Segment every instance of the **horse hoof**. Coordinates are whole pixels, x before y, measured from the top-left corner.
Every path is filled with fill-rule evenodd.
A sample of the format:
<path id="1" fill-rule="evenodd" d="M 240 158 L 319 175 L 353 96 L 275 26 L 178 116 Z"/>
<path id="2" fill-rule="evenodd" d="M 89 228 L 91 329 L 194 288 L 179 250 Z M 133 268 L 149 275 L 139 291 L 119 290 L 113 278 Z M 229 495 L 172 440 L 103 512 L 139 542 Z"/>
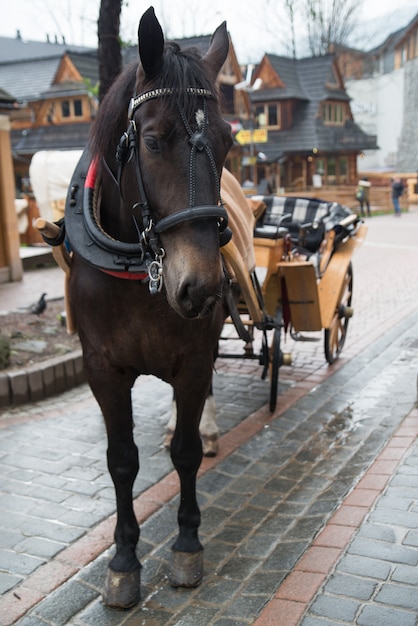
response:
<path id="1" fill-rule="evenodd" d="M 171 561 L 171 571 L 169 575 L 169 582 L 174 587 L 196 587 L 201 583 L 203 576 L 203 550 L 195 553 L 179 552 L 181 551 L 172 550 Z"/>
<path id="2" fill-rule="evenodd" d="M 203 435 L 201 436 L 203 448 L 203 455 L 206 457 L 213 457 L 217 455 L 219 447 L 218 438 L 218 434 L 209 436 Z"/>
<path id="3" fill-rule="evenodd" d="M 129 609 L 138 603 L 140 599 L 140 567 L 131 573 L 119 573 L 108 568 L 107 573 L 104 590 L 102 595 L 103 601 L 107 606 L 122 609 Z"/>

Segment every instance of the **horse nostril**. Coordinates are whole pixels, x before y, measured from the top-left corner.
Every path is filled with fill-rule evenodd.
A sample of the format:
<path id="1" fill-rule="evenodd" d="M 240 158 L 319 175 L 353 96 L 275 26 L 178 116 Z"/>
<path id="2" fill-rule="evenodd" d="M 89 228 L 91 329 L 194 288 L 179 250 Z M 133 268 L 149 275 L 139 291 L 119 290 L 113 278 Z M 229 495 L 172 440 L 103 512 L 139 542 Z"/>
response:
<path id="1" fill-rule="evenodd" d="M 210 313 L 213 309 L 216 300 L 215 296 L 211 293 L 200 283 L 196 281 L 190 280 L 184 282 L 181 286 L 178 292 L 178 303 L 186 317 L 196 317 Z"/>
<path id="2" fill-rule="evenodd" d="M 199 289 L 193 281 L 186 281 L 180 286 L 178 298 L 180 303 L 186 306 L 193 306 L 193 304 L 198 298 L 198 293 Z"/>

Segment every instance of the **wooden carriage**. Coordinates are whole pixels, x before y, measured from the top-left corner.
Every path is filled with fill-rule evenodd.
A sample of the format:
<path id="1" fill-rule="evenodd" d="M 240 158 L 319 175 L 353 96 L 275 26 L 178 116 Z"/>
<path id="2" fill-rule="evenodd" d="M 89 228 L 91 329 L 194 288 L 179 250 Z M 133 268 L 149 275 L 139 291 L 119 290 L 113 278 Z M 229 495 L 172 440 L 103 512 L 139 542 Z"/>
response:
<path id="1" fill-rule="evenodd" d="M 241 262 L 232 241 L 223 250 L 223 255 L 234 269 L 243 296 L 235 311 L 232 303 L 230 321 L 234 323 L 239 337 L 245 341 L 245 350 L 239 356 L 246 358 L 258 358 L 264 367 L 263 378 L 270 371 L 270 411 L 274 410 L 276 405 L 279 369 L 282 364 L 291 364 L 291 357 L 282 352 L 280 346 L 283 329 L 290 331 L 294 339 L 303 339 L 302 332 L 319 331 L 324 330 L 324 348 L 326 360 L 331 364 L 337 359 L 344 345 L 349 320 L 353 314 L 352 301 L 353 272 L 351 262 L 352 253 L 363 243 L 368 228 L 355 213 L 341 204 L 306 198 L 290 198 L 279 196 L 256 197 L 265 204 L 265 210 L 258 219 L 254 231 L 254 249 L 257 269 L 254 274 L 248 272 Z M 262 348 L 258 355 L 254 354 L 252 344 L 254 326 L 263 332 Z M 268 342 L 266 333 L 271 330 L 273 334 L 272 342 Z M 220 356 L 236 357 L 238 355 L 224 354 Z M 257 275 L 263 276 L 262 282 L 258 280 Z"/>

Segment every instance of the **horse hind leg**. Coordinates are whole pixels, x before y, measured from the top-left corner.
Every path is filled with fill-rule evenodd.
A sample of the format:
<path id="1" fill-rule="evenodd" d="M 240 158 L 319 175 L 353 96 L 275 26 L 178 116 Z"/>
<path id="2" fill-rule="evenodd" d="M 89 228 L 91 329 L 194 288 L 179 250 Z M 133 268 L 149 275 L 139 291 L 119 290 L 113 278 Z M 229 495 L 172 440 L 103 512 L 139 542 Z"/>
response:
<path id="1" fill-rule="evenodd" d="M 219 447 L 219 429 L 216 420 L 216 404 L 211 390 L 206 399 L 200 422 L 199 430 L 203 448 L 203 455 L 207 457 L 213 457 L 217 455 Z M 169 449 L 171 444 L 176 425 L 177 416 L 177 412 L 175 399 L 173 399 L 170 418 L 167 424 L 163 444 L 165 448 Z"/>
<path id="2" fill-rule="evenodd" d="M 199 427 L 199 430 L 202 441 L 203 449 L 203 455 L 207 457 L 213 457 L 217 455 L 219 447 L 219 429 L 216 420 L 216 404 L 213 395 L 210 393 L 207 397 L 205 403 Z"/>

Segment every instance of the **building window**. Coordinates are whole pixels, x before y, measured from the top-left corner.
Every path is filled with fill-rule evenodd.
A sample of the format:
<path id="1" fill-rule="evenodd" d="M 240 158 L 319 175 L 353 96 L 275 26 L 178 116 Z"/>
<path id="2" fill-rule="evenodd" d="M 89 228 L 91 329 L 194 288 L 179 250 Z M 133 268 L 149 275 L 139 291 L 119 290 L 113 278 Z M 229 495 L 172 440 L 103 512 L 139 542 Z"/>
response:
<path id="1" fill-rule="evenodd" d="M 62 116 L 63 118 L 67 118 L 70 117 L 70 102 L 67 100 L 65 100 L 61 102 L 61 110 Z"/>
<path id="2" fill-rule="evenodd" d="M 266 104 L 258 104 L 255 109 L 255 114 L 256 124 L 257 128 L 280 128 L 280 104 L 264 103 Z"/>
<path id="3" fill-rule="evenodd" d="M 63 119 L 68 119 L 78 117 L 83 117 L 83 108 L 81 99 L 75 99 L 73 100 L 61 100 L 61 115 Z"/>
<path id="4" fill-rule="evenodd" d="M 336 159 L 335 157 L 328 157 L 327 160 L 327 184 L 331 185 L 336 184 L 337 180 Z"/>
<path id="5" fill-rule="evenodd" d="M 82 108 L 82 101 L 79 99 L 75 100 L 74 99 L 73 105 L 74 103 L 74 113 L 75 117 L 82 117 L 83 113 Z"/>
<path id="6" fill-rule="evenodd" d="M 324 184 L 328 185 L 343 184 L 348 184 L 348 159 L 346 156 L 338 157 L 329 156 L 324 158 L 315 158 L 315 174 L 320 175 Z"/>
<path id="7" fill-rule="evenodd" d="M 339 184 L 347 184 L 348 182 L 348 161 L 347 157 L 341 157 L 338 159 L 339 179 Z"/>
<path id="8" fill-rule="evenodd" d="M 344 103 L 327 102 L 322 105 L 322 118 L 325 124 L 332 124 L 341 125 L 345 123 L 345 107 Z"/>

